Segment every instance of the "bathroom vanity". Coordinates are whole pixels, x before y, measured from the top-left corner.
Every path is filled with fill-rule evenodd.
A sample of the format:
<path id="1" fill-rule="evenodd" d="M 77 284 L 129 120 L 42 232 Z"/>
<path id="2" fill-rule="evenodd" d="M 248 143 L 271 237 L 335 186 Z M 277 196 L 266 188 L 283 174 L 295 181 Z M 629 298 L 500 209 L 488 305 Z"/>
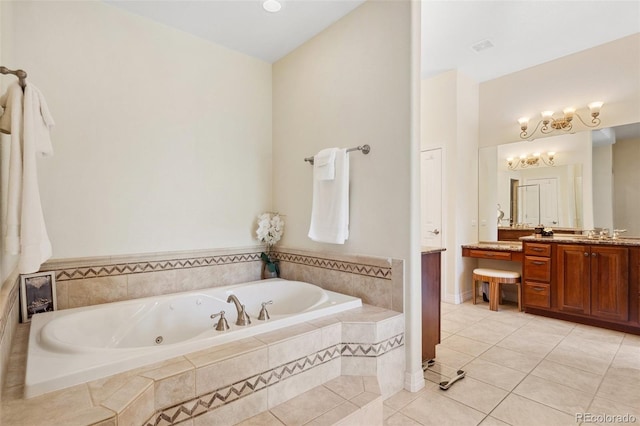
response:
<path id="1" fill-rule="evenodd" d="M 526 312 L 628 332 L 640 335 L 640 239 L 591 239 L 584 236 L 567 234 L 541 238 L 531 237 L 522 237 L 524 258 L 523 263 L 523 305 Z"/>
<path id="2" fill-rule="evenodd" d="M 462 245 L 462 256 L 474 258 L 494 260 L 502 260 L 518 262 L 522 262 L 523 258 L 523 248 L 521 242 L 506 242 L 500 241 L 484 242 L 480 242 L 475 244 L 468 244 Z"/>

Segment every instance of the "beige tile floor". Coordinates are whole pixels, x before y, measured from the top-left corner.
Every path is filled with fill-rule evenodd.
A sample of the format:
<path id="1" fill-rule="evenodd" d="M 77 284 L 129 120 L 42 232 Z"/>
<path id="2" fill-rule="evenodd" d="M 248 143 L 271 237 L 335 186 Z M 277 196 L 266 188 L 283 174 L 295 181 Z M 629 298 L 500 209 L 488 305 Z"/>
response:
<path id="1" fill-rule="evenodd" d="M 426 387 L 417 393 L 402 391 L 384 401 L 385 426 L 422 425 L 454 426 L 476 425 L 551 426 L 605 424 L 640 424 L 640 336 L 622 333 L 518 312 L 514 305 L 500 305 L 499 312 L 489 311 L 487 302 L 474 305 L 469 302 L 459 305 L 442 303 L 441 344 L 436 347 L 436 363 L 425 372 Z M 458 369 L 463 369 L 467 376 L 445 391 L 439 389 L 438 383 L 453 377 Z"/>

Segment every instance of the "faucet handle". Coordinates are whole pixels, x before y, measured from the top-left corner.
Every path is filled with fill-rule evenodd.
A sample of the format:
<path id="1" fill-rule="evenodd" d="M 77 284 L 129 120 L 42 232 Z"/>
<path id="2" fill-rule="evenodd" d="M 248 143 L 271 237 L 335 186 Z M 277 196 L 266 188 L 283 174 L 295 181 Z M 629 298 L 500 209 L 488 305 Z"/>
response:
<path id="1" fill-rule="evenodd" d="M 266 305 L 270 305 L 273 304 L 273 300 L 270 300 L 266 302 L 262 302 L 262 307 L 258 317 L 258 320 L 266 320 L 270 319 L 270 316 L 266 308 Z"/>
<path id="2" fill-rule="evenodd" d="M 225 331 L 229 329 L 230 328 L 227 321 L 225 317 L 225 311 L 223 310 L 216 314 L 212 314 L 209 318 L 214 319 L 220 315 L 220 319 L 219 319 L 216 327 L 215 327 L 217 331 Z"/>
<path id="3" fill-rule="evenodd" d="M 617 239 L 621 233 L 627 232 L 627 230 L 625 229 L 614 229 L 612 239 Z"/>

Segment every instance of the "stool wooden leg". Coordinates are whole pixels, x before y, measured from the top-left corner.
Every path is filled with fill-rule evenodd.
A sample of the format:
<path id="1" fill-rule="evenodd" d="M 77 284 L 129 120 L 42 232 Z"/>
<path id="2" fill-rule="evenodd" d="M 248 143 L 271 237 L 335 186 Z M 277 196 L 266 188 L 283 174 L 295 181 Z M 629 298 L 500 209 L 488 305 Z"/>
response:
<path id="1" fill-rule="evenodd" d="M 496 279 L 492 279 L 489 284 L 490 288 L 489 290 L 490 296 L 490 310 L 496 311 L 498 310 L 499 288 L 499 284 Z"/>
<path id="2" fill-rule="evenodd" d="M 522 309 L 521 304 L 522 300 L 522 296 L 521 291 L 522 288 L 521 283 L 517 283 L 516 286 L 517 284 L 518 302 L 518 309 L 521 313 Z"/>
<path id="3" fill-rule="evenodd" d="M 473 298 L 473 302 L 474 306 L 476 304 L 477 286 L 477 281 L 474 277 L 474 279 L 472 279 L 472 284 Z"/>

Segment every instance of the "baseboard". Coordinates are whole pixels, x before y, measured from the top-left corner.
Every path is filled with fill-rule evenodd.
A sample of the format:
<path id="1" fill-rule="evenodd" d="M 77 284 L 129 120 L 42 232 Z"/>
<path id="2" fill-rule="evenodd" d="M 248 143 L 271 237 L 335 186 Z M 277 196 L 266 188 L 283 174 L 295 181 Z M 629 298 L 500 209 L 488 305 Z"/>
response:
<path id="1" fill-rule="evenodd" d="M 405 376 L 404 389 L 410 392 L 416 392 L 425 387 L 425 381 L 422 369 L 418 371 L 413 373 L 409 372 L 405 372 Z"/>

